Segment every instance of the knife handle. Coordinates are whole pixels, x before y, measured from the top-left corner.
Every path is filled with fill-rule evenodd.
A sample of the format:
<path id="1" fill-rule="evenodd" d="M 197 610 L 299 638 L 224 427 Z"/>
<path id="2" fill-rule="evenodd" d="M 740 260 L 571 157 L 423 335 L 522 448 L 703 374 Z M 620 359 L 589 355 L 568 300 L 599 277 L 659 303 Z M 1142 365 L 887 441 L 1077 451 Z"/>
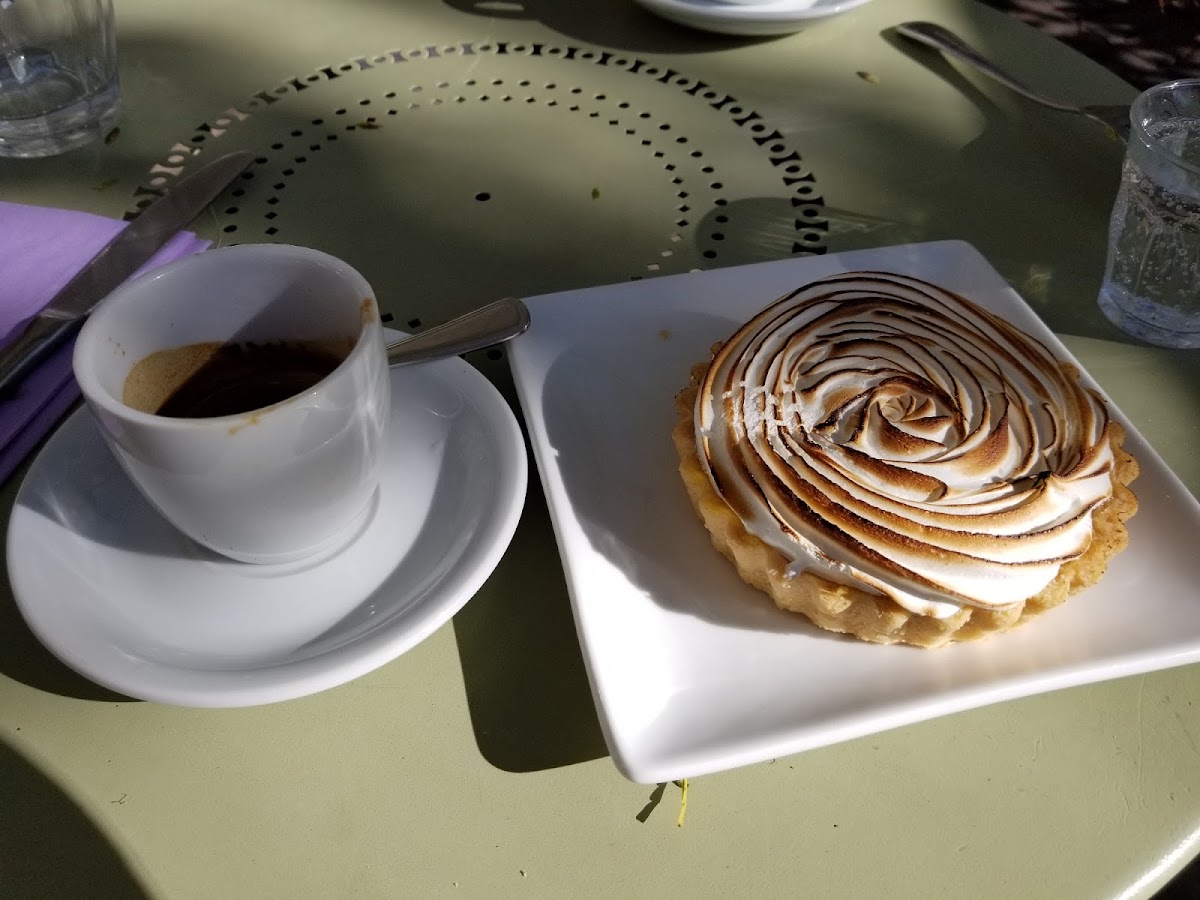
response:
<path id="1" fill-rule="evenodd" d="M 20 335 L 0 351 L 0 396 L 7 394 L 17 387 L 21 379 L 25 377 L 65 340 L 79 323 L 75 320 L 56 319 L 38 316 L 30 321 Z"/>

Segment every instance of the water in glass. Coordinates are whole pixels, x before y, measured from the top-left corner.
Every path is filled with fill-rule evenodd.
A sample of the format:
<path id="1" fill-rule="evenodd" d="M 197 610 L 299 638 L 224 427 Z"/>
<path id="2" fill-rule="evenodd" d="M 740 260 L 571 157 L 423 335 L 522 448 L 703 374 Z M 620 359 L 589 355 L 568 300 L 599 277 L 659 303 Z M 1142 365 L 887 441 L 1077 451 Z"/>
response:
<path id="1" fill-rule="evenodd" d="M 1110 224 L 1108 261 L 1098 303 L 1108 318 L 1129 334 L 1158 345 L 1188 348 L 1200 347 L 1200 116 L 1188 115 L 1144 122 L 1141 141 L 1134 127 Z M 1200 81 L 1194 89 L 1200 100 Z"/>

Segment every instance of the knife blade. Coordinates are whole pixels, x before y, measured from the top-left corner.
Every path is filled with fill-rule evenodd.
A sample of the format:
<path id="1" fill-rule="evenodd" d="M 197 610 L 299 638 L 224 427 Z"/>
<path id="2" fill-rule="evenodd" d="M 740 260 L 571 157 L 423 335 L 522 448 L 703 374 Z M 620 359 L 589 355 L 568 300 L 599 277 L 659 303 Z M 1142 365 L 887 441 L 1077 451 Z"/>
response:
<path id="1" fill-rule="evenodd" d="M 222 156 L 182 178 L 151 204 L 97 253 L 51 300 L 0 353 L 0 394 L 4 393 L 30 372 L 75 331 L 104 298 L 149 260 L 172 238 L 182 230 L 220 194 L 254 159 L 254 152 L 241 151 Z"/>

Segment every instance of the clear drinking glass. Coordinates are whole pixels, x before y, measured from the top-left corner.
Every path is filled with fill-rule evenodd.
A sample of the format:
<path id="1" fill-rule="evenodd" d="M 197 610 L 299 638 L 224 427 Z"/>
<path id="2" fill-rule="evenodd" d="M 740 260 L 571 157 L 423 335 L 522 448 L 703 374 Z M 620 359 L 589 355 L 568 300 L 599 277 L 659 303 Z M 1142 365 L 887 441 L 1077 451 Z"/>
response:
<path id="1" fill-rule="evenodd" d="M 1127 333 L 1157 345 L 1182 348 L 1200 348 L 1200 78 L 1160 84 L 1139 95 L 1131 110 L 1132 127 L 1118 194 L 1110 221 L 1107 266 L 1098 301 L 1107 318 Z"/>
<path id="2" fill-rule="evenodd" d="M 116 125 L 121 113 L 112 0 L 0 0 L 0 157 L 42 157 L 64 152 L 106 135 Z"/>

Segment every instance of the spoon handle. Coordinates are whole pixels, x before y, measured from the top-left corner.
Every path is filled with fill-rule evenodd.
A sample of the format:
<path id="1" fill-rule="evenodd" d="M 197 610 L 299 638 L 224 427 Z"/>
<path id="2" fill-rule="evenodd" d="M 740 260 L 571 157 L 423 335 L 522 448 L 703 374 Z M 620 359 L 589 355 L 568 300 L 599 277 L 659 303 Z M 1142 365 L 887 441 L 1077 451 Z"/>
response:
<path id="1" fill-rule="evenodd" d="M 521 299 L 505 298 L 418 334 L 401 339 L 387 346 L 388 363 L 393 367 L 459 355 L 506 341 L 523 333 L 530 324 L 529 312 Z"/>
<path id="2" fill-rule="evenodd" d="M 948 29 L 934 23 L 915 21 L 896 25 L 896 32 L 909 39 L 941 51 L 973 67 L 1026 98 L 1047 107 L 1061 111 L 1079 112 L 1078 107 L 1048 98 L 1031 89 L 989 60 Z"/>

